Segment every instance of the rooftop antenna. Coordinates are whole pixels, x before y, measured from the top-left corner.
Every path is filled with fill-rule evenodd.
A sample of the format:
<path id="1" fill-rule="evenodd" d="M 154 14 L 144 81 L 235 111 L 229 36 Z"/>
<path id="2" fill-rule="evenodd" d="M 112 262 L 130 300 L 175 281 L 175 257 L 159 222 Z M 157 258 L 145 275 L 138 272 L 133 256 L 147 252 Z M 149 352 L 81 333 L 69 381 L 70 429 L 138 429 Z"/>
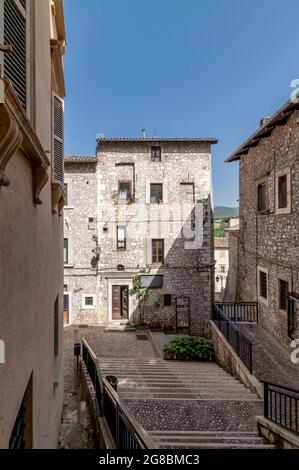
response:
<path id="1" fill-rule="evenodd" d="M 153 137 L 156 137 L 157 135 L 157 129 L 154 129 L 153 133 Z"/>
<path id="2" fill-rule="evenodd" d="M 145 139 L 146 137 L 146 129 L 143 128 L 142 131 L 142 138 Z"/>

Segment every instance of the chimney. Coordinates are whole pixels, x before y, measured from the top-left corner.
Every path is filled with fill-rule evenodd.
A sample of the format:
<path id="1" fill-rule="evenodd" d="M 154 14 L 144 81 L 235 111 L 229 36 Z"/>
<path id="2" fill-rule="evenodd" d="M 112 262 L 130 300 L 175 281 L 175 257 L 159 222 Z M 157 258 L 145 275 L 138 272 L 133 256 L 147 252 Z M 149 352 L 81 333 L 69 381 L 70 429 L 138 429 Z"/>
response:
<path id="1" fill-rule="evenodd" d="M 143 128 L 142 131 L 142 138 L 145 139 L 146 137 L 146 129 Z"/>
<path id="2" fill-rule="evenodd" d="M 263 117 L 260 121 L 260 127 L 263 127 L 264 126 L 270 121 L 271 117 Z"/>

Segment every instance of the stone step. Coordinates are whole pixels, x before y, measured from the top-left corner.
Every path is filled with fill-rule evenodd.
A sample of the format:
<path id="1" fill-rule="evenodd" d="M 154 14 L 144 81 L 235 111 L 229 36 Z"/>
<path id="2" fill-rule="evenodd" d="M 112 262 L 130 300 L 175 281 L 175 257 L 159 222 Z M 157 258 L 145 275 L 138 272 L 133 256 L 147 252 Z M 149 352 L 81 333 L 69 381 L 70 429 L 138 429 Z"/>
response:
<path id="1" fill-rule="evenodd" d="M 166 438 L 159 437 L 158 444 L 159 442 L 159 447 L 164 444 L 169 444 L 170 442 L 173 444 L 181 444 L 182 446 L 193 444 L 251 444 L 249 445 L 258 444 L 256 445 L 264 444 L 264 440 L 259 436 L 255 437 L 251 437 L 243 436 L 242 437 L 235 435 L 234 437 L 224 436 L 212 436 L 190 437 L 190 436 L 185 439 L 182 436 L 178 437 L 173 435 L 170 439 L 166 437 Z"/>
<path id="2" fill-rule="evenodd" d="M 206 394 L 208 395 L 188 394 L 178 394 L 174 395 L 164 394 L 146 394 L 146 393 L 139 395 L 127 393 L 121 393 L 121 398 L 124 400 L 154 400 L 177 401 L 184 401 L 209 402 L 215 401 L 230 402 L 236 403 L 237 402 L 261 402 L 261 400 L 256 399 L 253 395 L 253 397 L 242 396 L 238 397 L 232 397 L 231 394 L 224 395 L 222 394 L 216 395 Z"/>
<path id="3" fill-rule="evenodd" d="M 204 443 L 200 442 L 196 443 L 185 444 L 173 442 L 169 442 L 166 444 L 162 443 L 158 443 L 159 449 L 215 449 L 268 449 L 266 450 L 274 449 L 274 445 L 266 444 L 262 439 L 260 444 L 250 444 L 241 442 L 239 443 Z"/>
<path id="4" fill-rule="evenodd" d="M 221 436 L 237 436 L 260 437 L 256 431 L 241 431 L 243 430 L 229 431 L 222 430 L 216 431 L 197 431 L 167 430 L 155 430 L 153 431 L 149 431 L 149 435 L 157 437 L 162 436 L 184 436 L 182 437 L 189 436 L 199 436 L 197 437 L 206 436 L 214 437 Z"/>

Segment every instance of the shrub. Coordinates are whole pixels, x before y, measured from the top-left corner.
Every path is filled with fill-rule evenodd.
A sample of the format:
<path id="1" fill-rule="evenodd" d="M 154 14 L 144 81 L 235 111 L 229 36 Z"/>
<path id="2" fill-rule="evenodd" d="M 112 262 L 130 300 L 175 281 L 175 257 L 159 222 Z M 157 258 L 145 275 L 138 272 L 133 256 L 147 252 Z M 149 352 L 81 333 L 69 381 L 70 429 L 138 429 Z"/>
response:
<path id="1" fill-rule="evenodd" d="M 213 348 L 212 343 L 204 338 L 200 337 L 179 336 L 171 340 L 168 344 L 164 346 L 164 352 L 175 355 L 176 357 L 181 359 L 202 360 L 211 360 L 214 356 L 214 352 Z"/>

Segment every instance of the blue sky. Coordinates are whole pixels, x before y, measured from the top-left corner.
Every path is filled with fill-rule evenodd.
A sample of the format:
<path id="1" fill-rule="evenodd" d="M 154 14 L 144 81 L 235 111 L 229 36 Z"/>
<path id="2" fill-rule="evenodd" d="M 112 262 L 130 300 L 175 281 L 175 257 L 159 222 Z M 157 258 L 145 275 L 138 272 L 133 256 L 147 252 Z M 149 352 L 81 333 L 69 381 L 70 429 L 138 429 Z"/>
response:
<path id="1" fill-rule="evenodd" d="M 215 201 L 217 205 L 235 206 L 238 198 L 238 164 L 227 164 L 223 161 L 256 129 L 262 116 L 270 115 L 290 97 L 290 82 L 299 77 L 298 49 L 299 39 L 299 2 L 295 0 L 213 0 L 65 0 L 65 16 L 68 40 L 65 67 L 67 91 L 66 108 L 66 154 L 94 154 L 96 134 L 103 133 L 108 136 L 139 136 L 144 127 L 150 137 L 156 128 L 158 136 L 190 136 L 217 137 L 221 140 L 213 149 L 213 173 Z"/>

